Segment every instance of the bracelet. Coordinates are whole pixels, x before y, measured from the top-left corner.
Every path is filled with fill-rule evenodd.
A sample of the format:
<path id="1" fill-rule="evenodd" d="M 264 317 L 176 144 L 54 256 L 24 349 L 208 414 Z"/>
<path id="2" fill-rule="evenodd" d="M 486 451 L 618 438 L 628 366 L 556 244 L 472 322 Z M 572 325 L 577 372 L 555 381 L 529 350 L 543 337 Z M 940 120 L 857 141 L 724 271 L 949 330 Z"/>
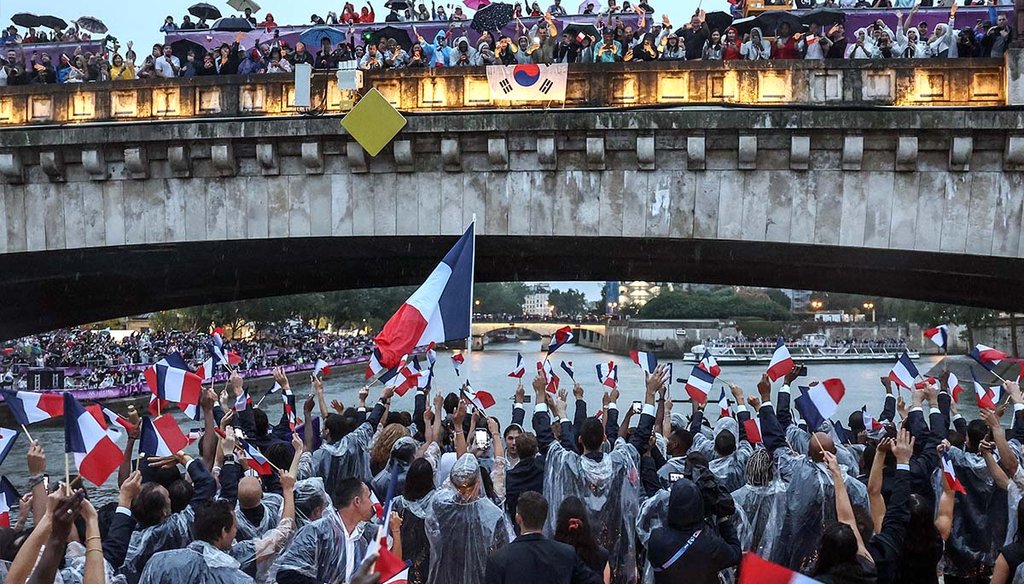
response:
<path id="1" fill-rule="evenodd" d="M 102 549 L 90 548 L 86 550 L 86 554 L 91 552 L 100 553 L 102 556 Z"/>
<path id="2" fill-rule="evenodd" d="M 44 482 L 46 478 L 45 472 L 39 474 L 31 476 L 28 481 L 28 488 L 30 489 Z"/>
<path id="3" fill-rule="evenodd" d="M 87 542 L 94 539 L 99 540 L 103 539 L 99 536 L 97 535 L 95 536 L 91 536 L 86 538 L 86 540 Z"/>

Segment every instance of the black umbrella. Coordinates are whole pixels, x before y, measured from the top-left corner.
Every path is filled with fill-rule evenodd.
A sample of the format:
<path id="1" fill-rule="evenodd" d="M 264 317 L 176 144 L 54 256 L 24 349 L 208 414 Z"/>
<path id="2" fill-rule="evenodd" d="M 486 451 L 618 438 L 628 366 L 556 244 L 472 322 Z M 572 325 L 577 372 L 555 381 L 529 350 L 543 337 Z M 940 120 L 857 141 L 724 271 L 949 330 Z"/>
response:
<path id="1" fill-rule="evenodd" d="M 383 39 L 394 39 L 400 47 L 408 51 L 412 48 L 413 43 L 411 38 L 406 30 L 397 28 L 392 26 L 386 26 L 379 29 L 368 31 L 368 35 L 363 35 L 367 40 L 367 44 L 378 44 Z"/>
<path id="2" fill-rule="evenodd" d="M 811 10 L 799 18 L 803 24 L 819 24 L 823 29 L 838 23 L 845 23 L 845 12 L 838 9 L 833 9 L 824 8 L 820 9 Z"/>
<path id="3" fill-rule="evenodd" d="M 403 11 L 410 8 L 411 4 L 406 0 L 390 0 L 384 4 L 385 7 L 391 9 L 398 11 Z"/>
<path id="4" fill-rule="evenodd" d="M 39 22 L 41 26 L 55 30 L 63 30 L 67 28 L 68 24 L 65 20 L 55 16 L 49 15 L 39 16 Z"/>
<path id="5" fill-rule="evenodd" d="M 493 3 L 483 7 L 476 12 L 470 25 L 471 29 L 481 32 L 500 30 L 513 19 L 514 9 L 512 5 L 504 3 Z"/>
<path id="6" fill-rule="evenodd" d="M 104 34 L 108 32 L 108 27 L 100 20 L 94 17 L 88 16 L 82 16 L 75 21 L 79 27 L 91 33 L 100 34 Z"/>
<path id="7" fill-rule="evenodd" d="M 771 11 L 762 13 L 755 18 L 753 26 L 760 27 L 764 36 L 773 36 L 777 34 L 777 30 L 780 25 L 788 22 L 791 33 L 799 32 L 804 29 L 799 17 L 788 12 L 784 11 Z"/>
<path id="8" fill-rule="evenodd" d="M 254 28 L 250 22 L 244 18 L 232 17 L 218 19 L 211 27 L 211 30 L 225 32 L 248 32 L 254 30 Z"/>
<path id="9" fill-rule="evenodd" d="M 188 8 L 188 13 L 200 19 L 211 20 L 215 20 L 222 17 L 220 10 L 214 6 L 206 3 L 197 3 Z"/>
<path id="10" fill-rule="evenodd" d="M 39 16 L 29 13 L 18 13 L 12 16 L 11 21 L 16 25 L 27 28 L 34 28 L 42 26 Z"/>
<path id="11" fill-rule="evenodd" d="M 707 13 L 705 17 L 705 21 L 710 31 L 717 30 L 724 35 L 725 30 L 733 23 L 733 17 L 728 13 L 720 11 Z"/>
<path id="12" fill-rule="evenodd" d="M 196 57 L 197 62 L 201 62 L 203 55 L 208 51 L 204 46 L 191 40 L 183 39 L 171 43 L 172 53 L 175 56 L 183 63 L 186 61 L 188 52 L 193 51 Z"/>
<path id="13" fill-rule="evenodd" d="M 563 33 L 569 35 L 570 39 L 575 39 L 581 34 L 590 37 L 592 42 L 596 42 L 602 36 L 595 25 L 588 23 L 568 23 L 563 30 Z"/>

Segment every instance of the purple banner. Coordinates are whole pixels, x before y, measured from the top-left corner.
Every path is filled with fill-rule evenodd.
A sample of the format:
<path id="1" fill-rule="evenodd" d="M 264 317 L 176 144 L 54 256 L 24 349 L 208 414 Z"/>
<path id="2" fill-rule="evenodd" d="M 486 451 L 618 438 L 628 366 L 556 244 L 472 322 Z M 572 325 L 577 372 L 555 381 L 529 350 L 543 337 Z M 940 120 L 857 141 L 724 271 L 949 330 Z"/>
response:
<path id="1" fill-rule="evenodd" d="M 845 27 L 847 38 L 853 38 L 855 30 L 869 26 L 879 18 L 895 32 L 897 20 L 896 11 L 902 11 L 904 19 L 909 15 L 909 9 L 851 9 L 845 11 L 846 15 Z M 997 14 L 1007 14 L 1012 22 L 1013 6 L 979 7 L 964 6 L 958 8 L 955 19 L 955 26 L 958 30 L 967 27 L 973 28 L 979 20 L 983 21 L 990 20 L 994 26 Z M 915 15 L 912 25 L 916 26 L 921 22 L 926 22 L 930 32 L 936 24 L 948 22 L 949 14 L 949 8 L 921 8 Z M 808 11 L 798 10 L 794 14 L 803 14 Z"/>
<path id="2" fill-rule="evenodd" d="M 23 64 L 27 66 L 34 56 L 37 63 L 41 61 L 43 53 L 48 54 L 55 68 L 59 65 L 61 54 L 67 54 L 72 60 L 77 49 L 81 48 L 81 54 L 89 53 L 96 54 L 104 52 L 103 41 L 93 40 L 91 41 L 51 43 L 32 43 L 25 45 L 7 45 L 0 48 L 3 52 L 2 58 L 6 59 L 7 50 L 15 50 Z"/>

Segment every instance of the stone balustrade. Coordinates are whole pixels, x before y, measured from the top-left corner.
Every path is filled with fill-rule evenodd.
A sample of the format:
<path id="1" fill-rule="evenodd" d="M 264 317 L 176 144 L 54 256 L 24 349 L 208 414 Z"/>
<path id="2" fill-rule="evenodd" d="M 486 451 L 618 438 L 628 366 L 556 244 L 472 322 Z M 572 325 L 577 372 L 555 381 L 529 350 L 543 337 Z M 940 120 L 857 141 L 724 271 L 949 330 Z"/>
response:
<path id="1" fill-rule="evenodd" d="M 870 61 L 673 62 L 571 65 L 564 108 L 613 108 L 647 106 L 722 105 L 854 108 L 888 106 L 978 107 L 1007 105 L 1014 88 L 1007 86 L 1007 64 L 997 59 L 933 59 Z M 0 87 L 0 128 L 32 125 L 151 121 L 203 118 L 233 118 L 345 113 L 353 104 L 354 93 L 339 88 L 335 77 L 327 73 L 317 73 L 312 81 L 313 109 L 296 108 L 292 75 L 219 76 L 172 80 L 141 80 L 101 83 Z M 429 112 L 554 107 L 563 108 L 563 104 L 519 103 L 491 99 L 484 67 L 451 69 L 410 69 L 366 74 L 363 84 L 377 88 L 393 105 L 405 112 Z"/>

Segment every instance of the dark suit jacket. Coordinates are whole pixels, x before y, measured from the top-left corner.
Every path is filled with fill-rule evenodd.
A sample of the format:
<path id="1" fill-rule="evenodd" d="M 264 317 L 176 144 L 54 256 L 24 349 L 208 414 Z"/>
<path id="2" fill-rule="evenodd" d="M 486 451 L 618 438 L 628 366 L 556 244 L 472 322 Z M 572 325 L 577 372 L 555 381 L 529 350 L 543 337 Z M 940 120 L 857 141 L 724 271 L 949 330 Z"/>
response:
<path id="1" fill-rule="evenodd" d="M 573 547 L 562 543 L 550 540 L 539 534 L 529 534 L 520 536 L 511 543 L 496 551 L 488 558 L 484 584 L 519 584 L 528 582 L 534 584 L 602 584 L 603 579 L 593 572 L 577 555 Z"/>

